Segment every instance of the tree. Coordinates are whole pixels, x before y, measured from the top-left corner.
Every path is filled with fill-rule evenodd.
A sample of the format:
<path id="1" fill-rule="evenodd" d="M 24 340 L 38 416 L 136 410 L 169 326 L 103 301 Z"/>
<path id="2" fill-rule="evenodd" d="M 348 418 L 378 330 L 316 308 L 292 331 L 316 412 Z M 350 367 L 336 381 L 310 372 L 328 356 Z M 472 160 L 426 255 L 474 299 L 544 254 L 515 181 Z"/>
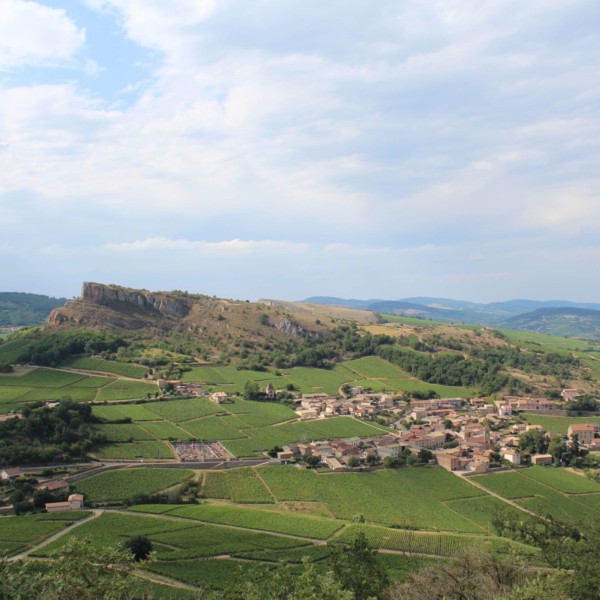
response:
<path id="1" fill-rule="evenodd" d="M 433 453 L 429 450 L 425 448 L 422 448 L 418 454 L 418 460 L 424 463 L 427 462 L 433 458 Z"/>
<path id="2" fill-rule="evenodd" d="M 524 433 L 519 436 L 519 447 L 522 452 L 528 452 L 532 454 L 543 453 L 547 450 L 547 440 L 545 434 L 541 431 L 534 429 Z"/>
<path id="3" fill-rule="evenodd" d="M 400 462 L 398 458 L 390 456 L 386 456 L 383 460 L 383 466 L 386 468 L 395 468 L 399 467 L 401 463 Z"/>
<path id="4" fill-rule="evenodd" d="M 244 399 L 247 400 L 254 401 L 258 400 L 262 398 L 262 394 L 258 385 L 256 382 L 248 380 L 245 384 L 244 389 Z"/>
<path id="5" fill-rule="evenodd" d="M 560 464 L 563 457 L 566 452 L 566 446 L 563 436 L 557 435 L 552 437 L 550 442 L 548 446 L 548 453 L 552 455 L 556 464 Z"/>
<path id="6" fill-rule="evenodd" d="M 455 559 L 422 569 L 416 569 L 410 573 L 410 580 L 394 587 L 387 594 L 388 600 L 495 600 L 500 598 L 504 600 L 515 585 L 526 581 L 525 574 L 518 564 L 490 554 L 473 553 L 463 555 Z"/>
<path id="7" fill-rule="evenodd" d="M 227 600 L 355 600 L 354 594 L 344 588 L 343 584 L 334 574 L 331 570 L 323 571 L 317 570 L 314 564 L 310 563 L 305 559 L 302 572 L 298 575 L 289 565 L 281 565 L 268 577 L 264 577 L 264 571 L 258 571 L 254 574 L 250 574 L 242 584 L 227 591 Z M 220 599 L 225 597 L 219 594 L 208 598 Z"/>
<path id="8" fill-rule="evenodd" d="M 320 461 L 319 457 L 309 454 L 304 454 L 302 458 L 308 467 L 315 467 L 319 465 Z"/>
<path id="9" fill-rule="evenodd" d="M 353 468 L 357 467 L 360 463 L 360 460 L 355 456 L 351 456 L 347 459 L 346 463 L 348 467 Z"/>
<path id="10" fill-rule="evenodd" d="M 151 540 L 145 536 L 141 535 L 138 535 L 127 540 L 124 544 L 124 549 L 129 550 L 133 556 L 135 561 L 139 562 L 148 558 L 153 548 Z"/>
<path id="11" fill-rule="evenodd" d="M 342 584 L 343 588 L 353 593 L 356 600 L 365 600 L 373 598 L 381 598 L 389 583 L 389 579 L 386 570 L 380 563 L 375 550 L 370 546 L 364 533 L 360 532 L 355 538 L 349 547 L 332 546 L 332 571 L 338 581 Z"/>
<path id="12" fill-rule="evenodd" d="M 86 541 L 70 538 L 62 548 L 51 555 L 52 560 L 41 565 L 35 561 L 17 562 L 0 561 L 0 600 L 29 600 L 33 598 L 42 598 L 48 600 L 120 600 L 142 599 L 147 597 L 137 592 L 135 580 L 130 575 L 134 568 L 134 558 L 129 554 L 116 549 L 98 549 Z"/>

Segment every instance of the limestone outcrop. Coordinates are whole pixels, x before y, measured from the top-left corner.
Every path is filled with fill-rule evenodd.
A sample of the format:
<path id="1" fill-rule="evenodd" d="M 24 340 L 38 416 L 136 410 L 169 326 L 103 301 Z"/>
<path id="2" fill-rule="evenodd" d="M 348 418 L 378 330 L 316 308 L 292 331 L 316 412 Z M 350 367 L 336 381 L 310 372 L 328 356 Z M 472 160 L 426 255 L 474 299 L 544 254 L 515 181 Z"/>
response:
<path id="1" fill-rule="evenodd" d="M 191 303 L 185 298 L 153 293 L 142 290 L 134 290 L 117 286 L 101 284 L 90 282 L 85 282 L 82 287 L 82 299 L 96 304 L 107 305 L 118 303 L 130 304 L 140 309 L 153 309 L 165 316 L 176 319 L 185 317 L 191 309 Z"/>

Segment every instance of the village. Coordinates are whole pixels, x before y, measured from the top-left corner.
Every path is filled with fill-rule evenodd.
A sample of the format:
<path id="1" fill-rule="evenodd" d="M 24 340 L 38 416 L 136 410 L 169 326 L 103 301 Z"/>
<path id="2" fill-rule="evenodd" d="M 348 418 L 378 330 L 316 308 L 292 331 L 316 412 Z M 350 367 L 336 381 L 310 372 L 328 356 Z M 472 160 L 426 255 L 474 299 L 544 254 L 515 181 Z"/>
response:
<path id="1" fill-rule="evenodd" d="M 282 461 L 305 459 L 309 456 L 318 458 L 320 463 L 334 470 L 350 468 L 362 465 L 377 465 L 392 466 L 396 464 L 425 462 L 436 463 L 449 471 L 464 475 L 487 472 L 491 468 L 504 468 L 523 464 L 540 465 L 555 464 L 557 457 L 549 453 L 531 452 L 520 447 L 522 434 L 535 431 L 546 443 L 550 441 L 542 426 L 526 424 L 519 414 L 567 415 L 565 403 L 579 396 L 577 390 L 567 389 L 562 391 L 563 403 L 545 398 L 517 397 L 507 396 L 495 404 L 483 399 L 442 398 L 404 402 L 385 394 L 366 393 L 361 389 L 352 388 L 346 398 L 315 394 L 304 394 L 297 402 L 296 412 L 301 419 L 320 419 L 340 415 L 348 415 L 365 419 L 373 419 L 380 415 L 393 416 L 392 426 L 397 432 L 368 439 L 355 438 L 286 446 L 277 456 Z M 571 424 L 563 444 L 566 452 L 576 444 L 579 452 L 600 450 L 600 426 L 595 423 Z"/>

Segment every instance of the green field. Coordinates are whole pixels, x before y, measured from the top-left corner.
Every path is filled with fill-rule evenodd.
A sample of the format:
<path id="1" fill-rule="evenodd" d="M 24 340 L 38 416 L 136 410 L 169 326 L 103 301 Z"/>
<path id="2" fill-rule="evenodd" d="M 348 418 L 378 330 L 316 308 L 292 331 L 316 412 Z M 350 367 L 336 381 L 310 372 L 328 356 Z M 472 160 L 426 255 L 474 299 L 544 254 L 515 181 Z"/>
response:
<path id="1" fill-rule="evenodd" d="M 155 439 L 156 438 L 137 425 L 133 424 L 105 424 L 101 425 L 97 425 L 93 428 L 98 432 L 106 436 L 107 440 L 114 442 L 123 442 Z"/>
<path id="2" fill-rule="evenodd" d="M 112 383 L 102 388 L 98 391 L 97 398 L 98 401 L 113 401 L 145 398 L 154 396 L 158 391 L 158 387 L 153 383 L 147 383 L 125 380 L 117 380 Z"/>
<path id="3" fill-rule="evenodd" d="M 168 401 L 163 401 L 156 403 L 151 403 L 144 405 L 159 418 L 161 417 L 174 422 L 179 422 L 189 420 L 216 413 L 221 411 L 219 406 L 207 399 L 203 398 L 194 398 L 192 399 L 187 399 Z"/>
<path id="4" fill-rule="evenodd" d="M 110 459 L 119 459 L 138 460 L 147 459 L 151 460 L 158 459 L 168 459 L 173 460 L 174 456 L 167 446 L 162 441 L 143 441 L 127 443 L 115 443 L 104 445 L 94 450 L 94 455 L 99 458 Z"/>
<path id="5" fill-rule="evenodd" d="M 539 515 L 550 515 L 558 519 L 573 523 L 584 523 L 587 519 L 597 518 L 600 514 L 600 494 L 590 494 L 590 496 L 581 496 L 563 493 L 559 489 L 575 489 L 579 494 L 585 490 L 598 489 L 592 486 L 590 488 L 585 480 L 579 481 L 579 476 L 563 471 L 558 474 L 544 472 L 549 467 L 540 467 L 535 469 L 475 476 L 477 482 L 503 497 L 513 500 L 522 507 Z M 580 498 L 587 498 L 582 502 Z"/>
<path id="6" fill-rule="evenodd" d="M 76 490 L 84 495 L 87 501 L 98 502 L 121 501 L 143 493 L 152 494 L 186 480 L 193 476 L 193 471 L 187 469 L 163 468 L 129 468 L 109 471 L 95 475 L 75 483 Z"/>
<path id="7" fill-rule="evenodd" d="M 377 356 L 370 356 L 345 362 L 342 364 L 357 375 L 357 379 L 400 379 L 404 380 L 413 379 L 410 375 L 398 367 L 387 361 Z"/>
<path id="8" fill-rule="evenodd" d="M 265 486 L 254 469 L 243 468 L 224 471 L 207 472 L 205 476 L 203 491 L 206 498 L 229 499 L 236 503 L 273 503 L 273 498 L 269 491 Z"/>
<path id="9" fill-rule="evenodd" d="M 167 515 L 200 521 L 296 536 L 303 538 L 325 540 L 344 525 L 342 522 L 331 519 L 326 519 L 252 508 L 210 504 L 175 506 Z M 145 511 L 145 506 L 132 507 L 132 511 Z"/>
<path id="10" fill-rule="evenodd" d="M 439 467 L 377 471 L 366 473 L 321 473 L 299 470 L 293 467 L 262 467 L 257 469 L 278 502 L 291 501 L 310 501 L 323 503 L 336 518 L 350 520 L 357 514 L 361 514 L 368 522 L 412 528 L 480 533 L 486 533 L 487 529 L 450 509 L 444 504 L 450 500 L 482 496 L 483 492 Z"/>
<path id="11" fill-rule="evenodd" d="M 144 366 L 114 361 L 105 360 L 101 358 L 96 358 L 80 356 L 71 358 L 63 364 L 66 367 L 77 369 L 104 372 L 131 378 L 143 378 L 148 369 Z"/>
<path id="12" fill-rule="evenodd" d="M 536 425 L 541 425 L 547 432 L 552 433 L 566 435 L 569 425 L 588 423 L 593 423 L 600 424 L 600 417 L 572 417 L 550 416 L 531 414 L 525 414 L 523 415 L 529 424 Z"/>
<path id="13" fill-rule="evenodd" d="M 88 517 L 91 513 L 83 511 L 75 511 L 67 513 L 26 515 L 18 517 L 0 517 L 0 556 L 14 554 L 27 549 L 69 526 L 76 521 Z"/>
<path id="14" fill-rule="evenodd" d="M 128 404 L 120 405 L 94 405 L 92 410 L 93 414 L 99 418 L 107 421 L 127 419 L 134 421 L 153 421 L 159 418 L 156 413 L 152 412 L 145 407 L 148 405 Z"/>
<path id="15" fill-rule="evenodd" d="M 37 401 L 57 401 L 67 396 L 78 401 L 90 401 L 94 399 L 98 390 L 114 381 L 113 379 L 68 373 L 54 370 L 38 368 L 24 372 L 23 374 L 5 375 L 0 376 L 0 404 L 21 404 Z"/>

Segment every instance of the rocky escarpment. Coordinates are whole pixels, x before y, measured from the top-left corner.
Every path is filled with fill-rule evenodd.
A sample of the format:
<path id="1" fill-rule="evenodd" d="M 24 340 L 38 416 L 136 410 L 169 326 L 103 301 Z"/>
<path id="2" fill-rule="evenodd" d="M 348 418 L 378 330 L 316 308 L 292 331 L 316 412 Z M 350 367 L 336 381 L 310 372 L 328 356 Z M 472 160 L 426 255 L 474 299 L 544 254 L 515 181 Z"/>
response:
<path id="1" fill-rule="evenodd" d="M 161 294 L 156 294 L 140 290 L 134 290 L 117 286 L 107 285 L 89 282 L 83 283 L 81 299 L 104 305 L 109 305 L 117 303 L 125 303 L 130 304 L 140 309 L 145 309 L 149 308 L 158 311 L 161 315 L 173 318 L 181 318 L 187 315 L 191 308 L 191 303 L 185 298 L 178 298 Z"/>

